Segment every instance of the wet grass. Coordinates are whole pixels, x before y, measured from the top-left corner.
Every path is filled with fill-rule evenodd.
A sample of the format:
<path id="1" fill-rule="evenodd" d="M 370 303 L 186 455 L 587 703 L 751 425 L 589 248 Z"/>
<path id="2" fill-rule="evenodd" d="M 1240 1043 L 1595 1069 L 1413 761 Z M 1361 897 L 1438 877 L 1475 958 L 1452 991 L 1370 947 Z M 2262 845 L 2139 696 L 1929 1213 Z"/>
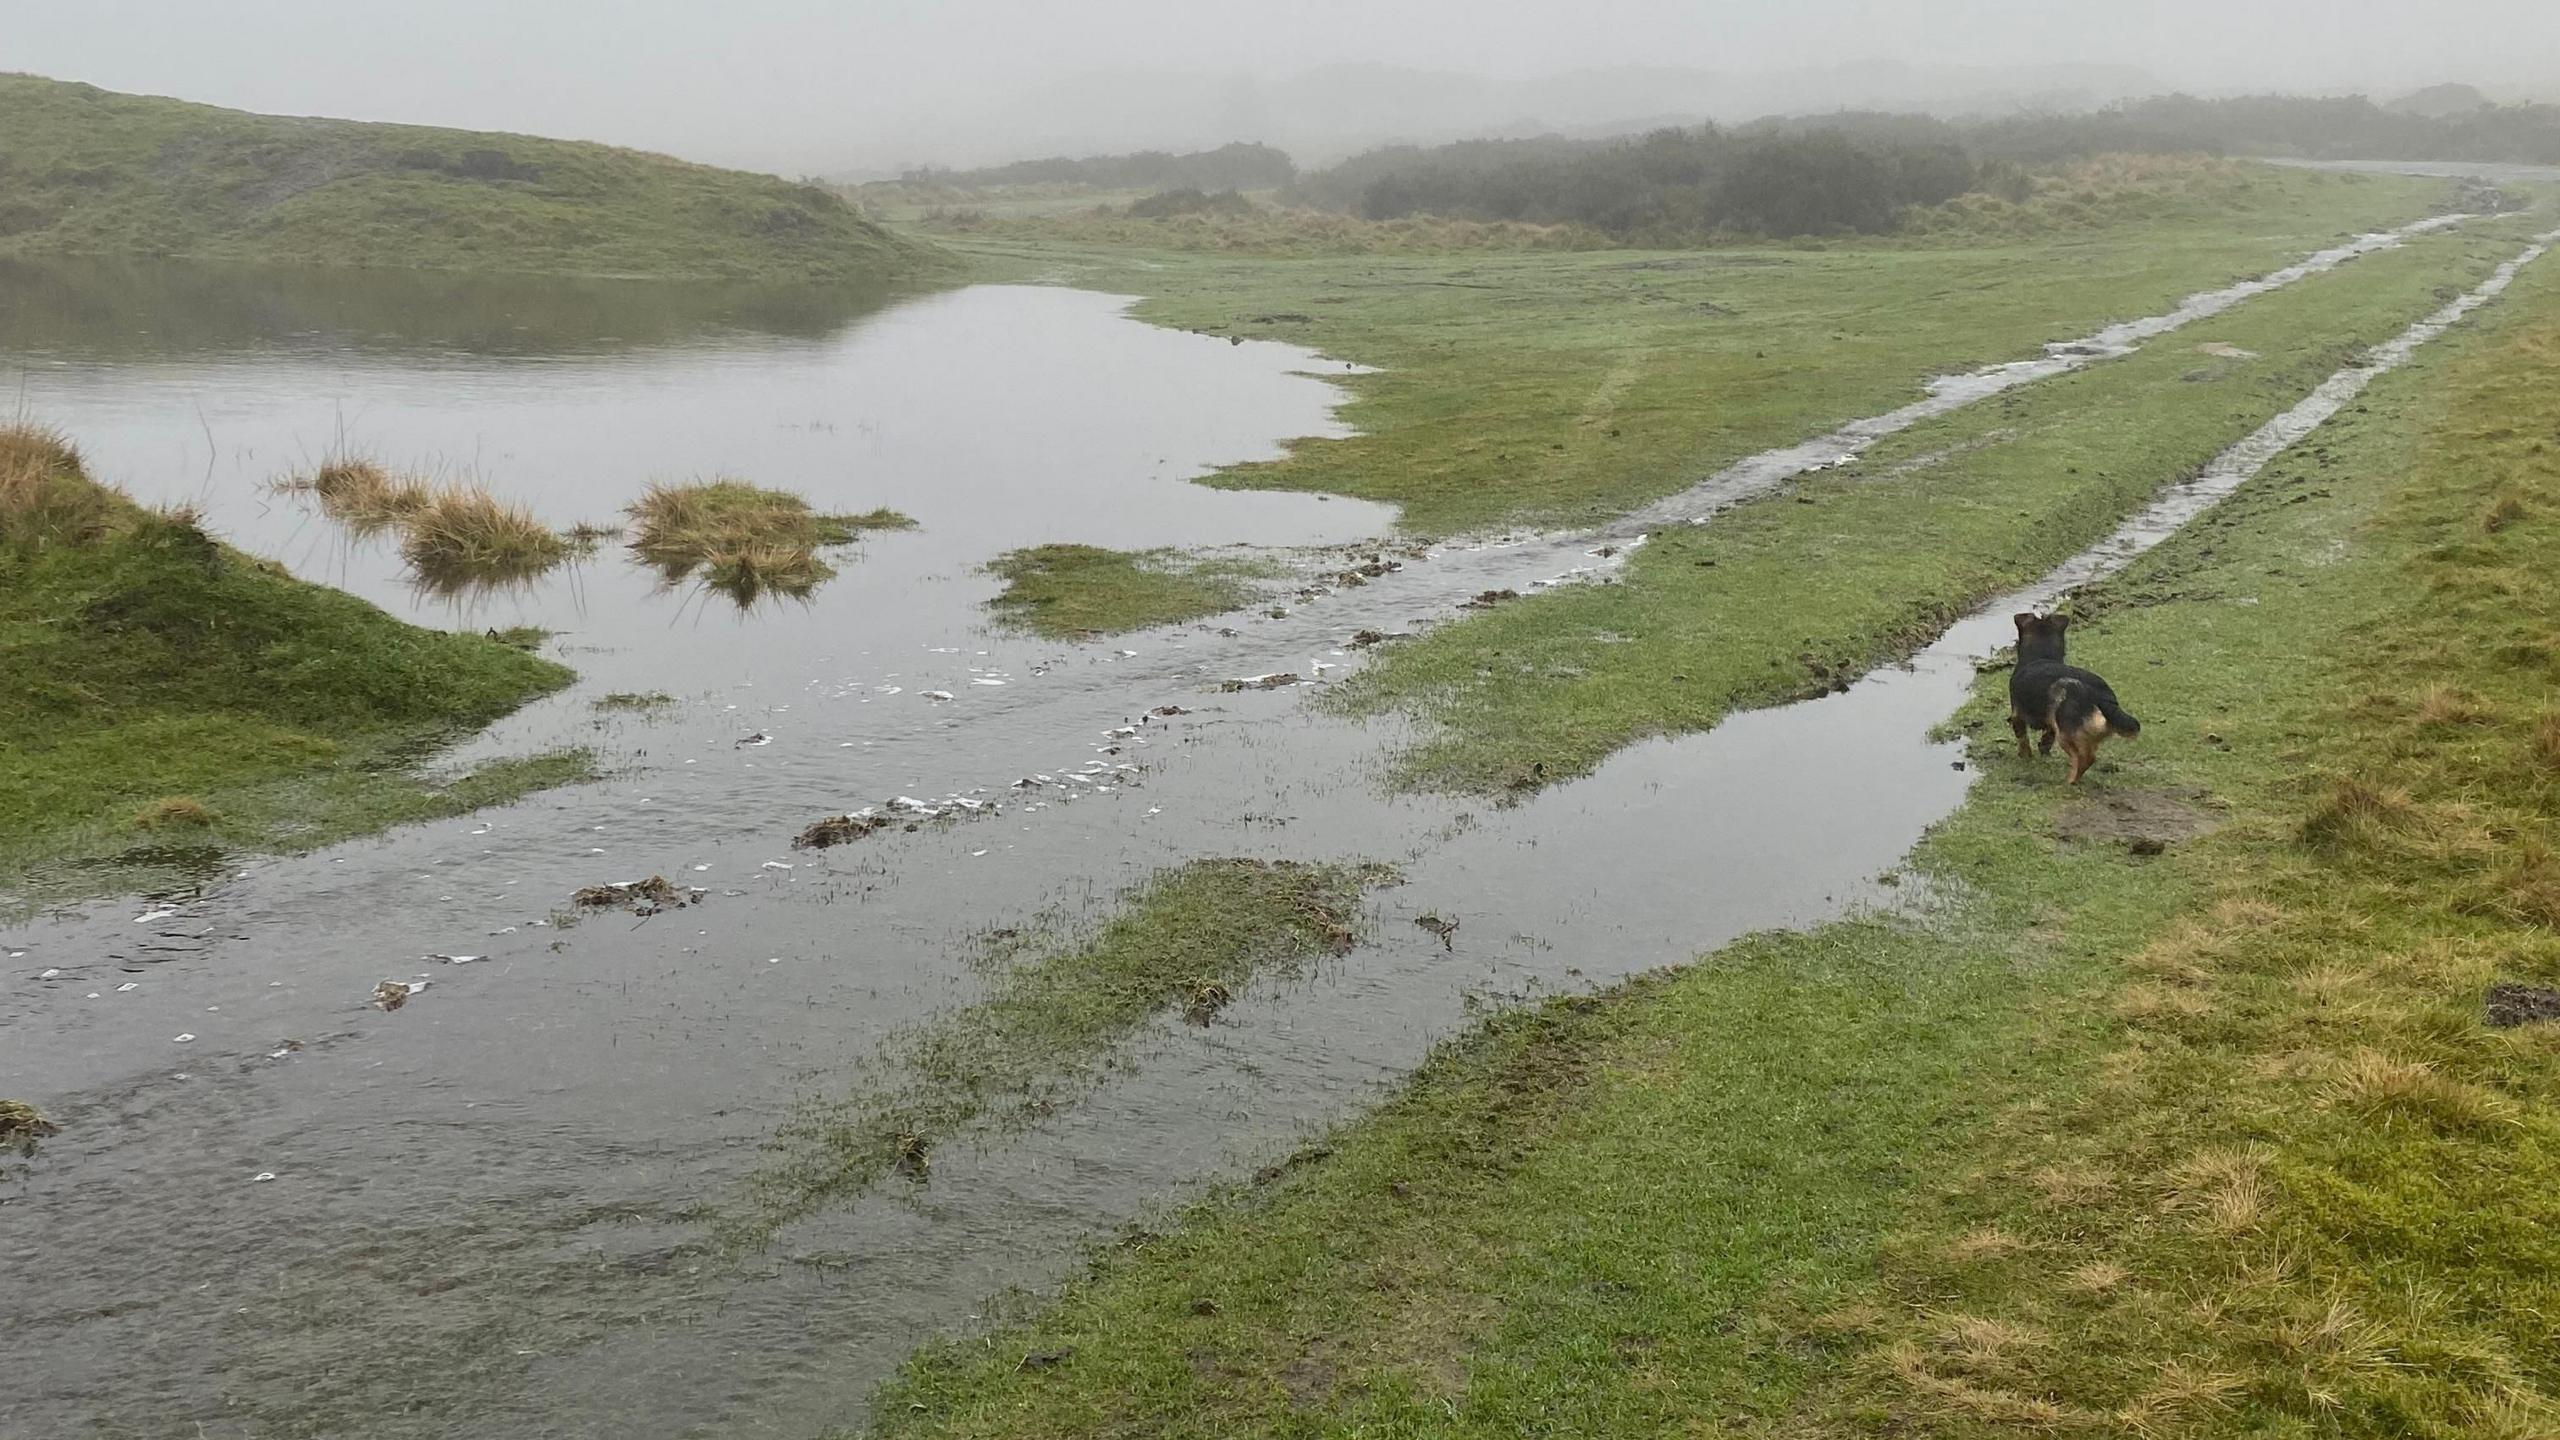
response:
<path id="1" fill-rule="evenodd" d="M 1945 902 L 1928 918 L 1876 917 L 1750 940 L 1607 995 L 1507 1015 L 1443 1049 L 1404 1094 L 1280 1184 L 1213 1198 L 1148 1246 L 1117 1250 L 1029 1319 L 924 1352 L 879 1399 L 872 1431 L 888 1436 L 1747 1434 L 2529 1436 L 2560 1426 L 2559 1026 L 2487 1024 L 2484 992 L 2560 983 L 2551 858 L 2560 848 L 2560 775 L 2550 757 L 2560 581 L 2543 560 L 2560 535 L 2560 276 L 2546 265 L 2207 517 L 2080 604 L 2093 643 L 2152 662 L 2112 677 L 2147 721 L 2140 745 L 2111 747 L 2091 783 L 2112 791 L 2204 791 L 2227 822 L 2158 856 L 2055 838 L 2070 801 L 2050 766 L 2010 756 L 2000 676 L 1987 676 L 1960 720 L 1983 779 L 1909 864 Z M 2523 514 L 2484 535 L 2480 507 L 2511 492 Z"/>
<path id="2" fill-rule="evenodd" d="M 1081 936 L 1058 927 L 992 938 L 987 995 L 892 1039 L 883 1047 L 878 1082 L 849 1096 L 808 1102 L 780 1129 L 741 1209 L 723 1224 L 734 1243 L 760 1244 L 782 1227 L 826 1208 L 851 1204 L 892 1175 L 924 1180 L 936 1149 L 1071 1105 L 1091 1082 L 1096 1063 L 1140 1029 L 1172 1014 L 1205 1022 L 1251 979 L 1315 957 L 1348 953 L 1357 940 L 1363 891 L 1394 879 L 1384 867 L 1218 858 L 1191 862 L 1137 887 L 1113 918 Z"/>
<path id="3" fill-rule="evenodd" d="M 988 604 L 1003 622 L 1048 638 L 1071 639 L 1119 633 L 1185 621 L 1240 608 L 1255 599 L 1259 582 L 1282 572 L 1268 563 L 1187 555 L 1171 551 L 1128 552 L 1077 544 L 1049 544 L 1010 551 L 989 563 L 988 570 L 1006 582 L 1006 588 Z"/>
<path id="4" fill-rule="evenodd" d="M 821 549 L 852 544 L 869 530 L 911 528 L 913 520 L 887 508 L 861 514 L 829 515 L 817 513 L 801 497 L 731 478 L 676 485 L 654 484 L 630 508 L 632 550 L 673 586 L 695 578 L 746 606 L 764 597 L 805 598 L 837 572 L 817 554 Z"/>
<path id="5" fill-rule="evenodd" d="M 2113 219 L 2091 230 L 2004 239 L 1974 236 L 1651 251 L 1240 254 L 1101 247 L 1037 229 L 957 241 L 988 264 L 1143 296 L 1141 318 L 1211 334 L 1293 341 L 1378 370 L 1341 376 L 1355 437 L 1297 442 L 1281 460 L 1230 467 L 1205 484 L 1345 494 L 1399 505 L 1408 531 L 1430 537 L 1511 525 L 1584 525 L 1615 517 L 1743 457 L 1915 399 L 1932 375 L 2035 354 L 2044 342 L 2088 334 L 2108 321 L 2164 311 L 2185 295 L 2266 272 L 2350 235 L 2414 220 L 2451 189 L 2444 183 L 2251 167 L 2215 209 Z"/>
<path id="6" fill-rule="evenodd" d="M 1641 738 L 1707 728 L 1730 709 L 1816 694 L 1898 653 L 1982 599 L 2026 581 L 2097 539 L 2162 485 L 2190 474 L 2362 352 L 2433 310 L 2522 247 L 2526 222 L 2490 222 L 2422 240 L 2309 279 L 2121 358 L 1924 423 L 1875 447 L 1858 466 L 1806 478 L 1701 527 L 1667 529 L 1633 554 L 1618 585 L 1560 588 L 1429 633 L 1389 652 L 1352 678 L 1337 701 L 1355 712 L 1405 711 L 1433 724 L 1398 766 L 1398 782 L 1420 788 L 1510 795 L 1585 773 L 1614 750 Z M 2195 345 L 2218 341 L 2257 353 L 2201 368 Z"/>
<path id="7" fill-rule="evenodd" d="M 303 582 L 207 537 L 186 514 L 150 511 L 87 479 L 75 450 L 58 436 L 21 427 L 0 430 L 0 673 L 0 733 L 11 759 L 0 771 L 0 878 L 19 902 L 39 895 L 95 893 L 118 885 L 113 867 L 62 871 L 63 861 L 110 857 L 135 843 L 137 815 L 175 796 L 194 800 L 212 819 L 191 829 L 219 843 L 260 851 L 310 844 L 584 772 L 584 757 L 515 763 L 451 785 L 419 779 L 412 764 L 437 739 L 474 728 L 569 680 L 569 671 L 483 637 L 409 627 L 355 597 Z"/>

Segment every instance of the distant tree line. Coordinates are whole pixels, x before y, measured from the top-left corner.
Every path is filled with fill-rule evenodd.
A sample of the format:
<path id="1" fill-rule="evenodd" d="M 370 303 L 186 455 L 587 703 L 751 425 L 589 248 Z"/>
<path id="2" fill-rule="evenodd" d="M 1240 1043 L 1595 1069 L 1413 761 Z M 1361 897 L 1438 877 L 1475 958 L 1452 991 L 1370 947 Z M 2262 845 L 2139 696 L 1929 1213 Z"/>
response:
<path id="1" fill-rule="evenodd" d="M 2560 104 L 2485 105 L 2452 113 L 2424 113 L 2376 104 L 2366 97 L 2320 98 L 2264 96 L 2211 99 L 2174 95 L 2118 104 L 2089 114 L 2020 116 L 1970 127 L 1968 139 L 1978 153 L 2027 160 L 2055 159 L 2108 151 L 2204 151 L 2208 153 L 2322 159 L 2393 159 L 2560 164 Z"/>
<path id="2" fill-rule="evenodd" d="M 1583 225 L 1620 238 L 1665 241 L 1723 229 L 1785 235 L 1887 231 L 1903 206 L 1938 204 L 1974 187 L 1978 167 L 1962 145 L 1946 138 L 1856 133 L 1845 127 L 1735 131 L 1707 126 L 1654 131 L 1631 139 L 1595 142 L 1554 139 L 1467 142 L 1428 149 L 1400 146 L 1359 155 L 1331 169 L 1304 177 L 1290 192 L 1297 201 L 1383 220 L 1426 214 L 1484 220 Z"/>
<path id="3" fill-rule="evenodd" d="M 2216 100 L 2170 95 L 2073 115 L 2032 115 L 1962 125 L 1924 116 L 1855 112 L 1724 127 L 1673 128 L 1608 141 L 1546 137 L 1380 148 L 1298 178 L 1286 194 L 1297 203 L 1383 220 L 1426 214 L 1477 220 L 1583 225 L 1624 240 L 1664 243 L 1720 231 L 1786 236 L 1890 231 L 1905 207 L 1934 205 L 1973 190 L 2023 200 L 2033 186 L 2026 169 L 2109 152 L 2498 161 L 2560 164 L 2560 105 L 2484 106 L 2443 115 L 2387 108 L 2365 99 L 2258 97 Z"/>
<path id="4" fill-rule="evenodd" d="M 1036 184 L 1069 184 L 1111 189 L 1185 190 L 1207 192 L 1273 188 L 1289 184 L 1298 172 L 1286 152 L 1265 144 L 1236 142 L 1212 150 L 1184 153 L 1153 151 L 1079 158 L 1053 157 L 969 170 L 922 167 L 903 172 L 901 181 L 963 189 Z"/>

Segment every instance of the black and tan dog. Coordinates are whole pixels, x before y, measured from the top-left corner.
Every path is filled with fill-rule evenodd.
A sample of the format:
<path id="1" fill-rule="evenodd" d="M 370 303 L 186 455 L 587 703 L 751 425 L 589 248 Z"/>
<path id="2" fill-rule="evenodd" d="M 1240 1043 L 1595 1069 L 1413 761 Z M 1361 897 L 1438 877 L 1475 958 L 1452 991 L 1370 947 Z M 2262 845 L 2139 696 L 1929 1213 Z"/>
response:
<path id="1" fill-rule="evenodd" d="M 2038 750 L 2050 755 L 2058 739 L 2069 761 L 2069 782 L 2076 784 L 2094 762 L 2097 744 L 2109 735 L 2138 736 L 2141 726 L 2137 718 L 2122 709 L 2108 683 L 2095 673 L 2065 664 L 2065 636 L 2069 617 L 2018 613 L 2014 618 L 2018 633 L 2017 662 L 2010 679 L 2011 723 L 2023 759 L 2030 755 L 2026 734 L 2031 729 L 2041 732 Z"/>

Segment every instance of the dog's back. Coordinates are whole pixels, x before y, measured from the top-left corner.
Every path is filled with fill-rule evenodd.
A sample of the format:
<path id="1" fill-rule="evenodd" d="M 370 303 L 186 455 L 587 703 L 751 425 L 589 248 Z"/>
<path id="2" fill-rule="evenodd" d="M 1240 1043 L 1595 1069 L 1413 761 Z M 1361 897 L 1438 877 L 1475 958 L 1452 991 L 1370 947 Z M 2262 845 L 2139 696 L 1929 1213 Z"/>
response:
<path id="1" fill-rule="evenodd" d="M 2068 617 L 2021 614 L 2015 617 L 2019 635 L 2017 663 L 2010 676 L 2011 724 L 2024 757 L 2028 729 L 2041 731 L 2040 749 L 2049 754 L 2058 739 L 2072 758 L 2070 778 L 2075 783 L 2093 761 L 2097 742 L 2109 735 L 2138 736 L 2140 720 L 2124 710 L 2108 682 L 2093 672 L 2068 664 L 2065 658 Z"/>

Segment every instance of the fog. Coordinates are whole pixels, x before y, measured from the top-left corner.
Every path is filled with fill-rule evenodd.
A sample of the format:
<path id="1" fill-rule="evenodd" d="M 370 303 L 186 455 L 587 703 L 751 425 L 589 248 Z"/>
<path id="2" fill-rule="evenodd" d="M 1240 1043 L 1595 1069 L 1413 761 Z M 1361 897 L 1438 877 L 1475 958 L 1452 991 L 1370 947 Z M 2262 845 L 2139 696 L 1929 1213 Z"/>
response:
<path id="1" fill-rule="evenodd" d="M 2111 0 L 1690 0 L 1568 0 L 1493 6 L 1474 0 L 1083 0 L 736 0 L 717 6 L 661 0 L 447 0 L 384 5 L 332 0 L 88 0 L 76 5 L 0 0 L 0 68 L 258 110 L 512 130 L 602 140 L 786 173 L 877 173 L 909 162 L 978 163 L 1040 153 L 1267 140 L 1316 161 L 1374 142 L 1880 106 L 1963 113 L 2087 105 L 2165 90 L 2396 93 L 2443 80 L 2469 81 L 2501 99 L 2560 98 L 2560 5 L 2550 0 Z"/>

